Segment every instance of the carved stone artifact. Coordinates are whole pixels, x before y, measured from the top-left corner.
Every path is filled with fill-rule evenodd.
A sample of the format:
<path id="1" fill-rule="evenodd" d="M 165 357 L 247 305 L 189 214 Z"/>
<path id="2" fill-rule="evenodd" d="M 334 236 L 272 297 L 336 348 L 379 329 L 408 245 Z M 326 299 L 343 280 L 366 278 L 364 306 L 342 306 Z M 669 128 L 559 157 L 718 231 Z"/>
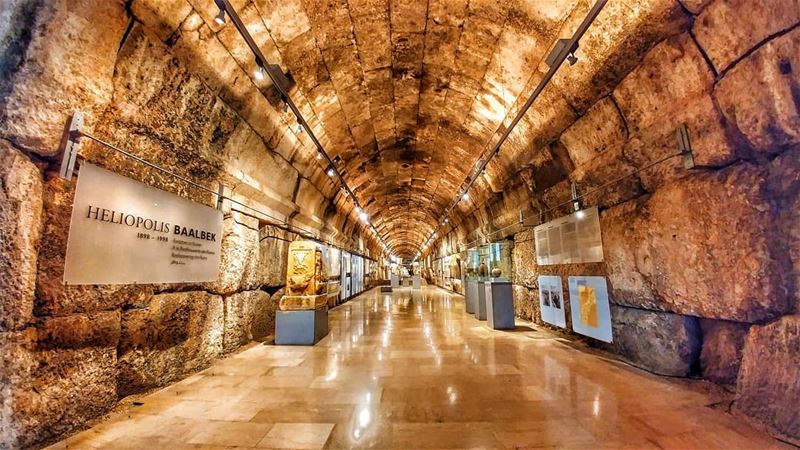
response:
<path id="1" fill-rule="evenodd" d="M 295 241 L 290 244 L 288 256 L 286 295 L 280 299 L 279 309 L 283 311 L 310 310 L 322 308 L 327 304 L 327 276 L 323 262 L 323 254 L 317 243 L 306 241 Z"/>
<path id="2" fill-rule="evenodd" d="M 478 276 L 482 277 L 486 277 L 488 274 L 488 269 L 485 263 L 482 262 L 479 266 L 478 269 Z"/>

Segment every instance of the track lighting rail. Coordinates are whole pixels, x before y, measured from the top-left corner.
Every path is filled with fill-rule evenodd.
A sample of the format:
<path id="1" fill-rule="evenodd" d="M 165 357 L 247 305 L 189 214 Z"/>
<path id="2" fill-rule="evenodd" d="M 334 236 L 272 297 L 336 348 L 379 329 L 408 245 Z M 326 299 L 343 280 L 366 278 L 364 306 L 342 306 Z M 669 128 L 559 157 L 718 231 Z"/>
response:
<path id="1" fill-rule="evenodd" d="M 580 40 L 599 15 L 608 0 L 597 0 L 570 40 L 561 39 L 557 41 L 552 53 L 547 58 L 547 62 L 550 68 L 511 122 L 505 129 L 486 157 L 478 158 L 478 169 L 469 177 L 466 187 L 460 191 L 453 203 L 445 210 L 443 215 L 447 218 L 461 200 L 468 200 L 470 190 L 479 177 L 484 171 L 491 159 L 500 152 L 501 147 L 538 97 L 545 89 L 565 61 L 569 60 L 572 65 L 577 61 L 574 55 Z M 431 236 L 435 235 L 445 224 L 441 222 L 434 230 Z M 418 252 L 418 258 L 425 251 L 424 247 Z"/>
<path id="2" fill-rule="evenodd" d="M 298 108 L 289 95 L 288 89 L 271 68 L 275 67 L 271 65 L 258 46 L 229 0 L 214 0 L 221 12 L 216 19 L 221 18 L 221 22 L 217 20 L 219 24 L 224 24 L 226 14 L 243 39 L 255 56 L 259 69 L 259 74 L 264 66 L 270 68 L 264 71 L 272 82 L 274 87 L 279 93 L 286 106 L 293 112 L 297 119 L 299 132 L 305 131 L 316 148 L 318 153 L 326 162 L 328 166 L 326 172 L 331 178 L 336 177 L 344 190 L 347 196 L 351 198 L 357 212 L 362 219 L 373 232 L 385 251 L 388 251 L 388 247 L 385 243 L 374 225 L 363 219 L 362 215 L 363 210 L 356 197 L 345 181 L 342 175 L 315 135 Z"/>

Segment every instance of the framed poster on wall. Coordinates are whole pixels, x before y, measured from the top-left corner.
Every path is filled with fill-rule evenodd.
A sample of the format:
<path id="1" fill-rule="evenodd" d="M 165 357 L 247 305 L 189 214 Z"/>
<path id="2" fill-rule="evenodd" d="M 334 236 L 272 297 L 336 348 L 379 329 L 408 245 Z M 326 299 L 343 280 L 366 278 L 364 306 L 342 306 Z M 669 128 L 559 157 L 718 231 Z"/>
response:
<path id="1" fill-rule="evenodd" d="M 560 276 L 538 276 L 539 292 L 539 297 L 541 316 L 542 320 L 547 323 L 562 328 L 566 328 L 562 280 Z"/>
<path id="2" fill-rule="evenodd" d="M 573 331 L 605 342 L 612 343 L 612 331 L 609 300 L 606 279 L 602 277 L 592 276 L 575 276 L 569 278 L 569 288 Z"/>

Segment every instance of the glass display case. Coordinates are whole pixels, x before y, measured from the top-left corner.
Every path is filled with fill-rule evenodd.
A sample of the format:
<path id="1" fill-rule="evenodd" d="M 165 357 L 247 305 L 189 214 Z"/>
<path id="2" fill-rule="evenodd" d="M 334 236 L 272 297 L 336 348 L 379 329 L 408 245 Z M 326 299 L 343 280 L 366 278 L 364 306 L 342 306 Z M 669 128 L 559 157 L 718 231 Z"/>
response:
<path id="1" fill-rule="evenodd" d="M 487 278 L 485 262 L 488 254 L 488 249 L 484 247 L 475 247 L 467 250 L 467 258 L 465 262 L 466 279 L 469 281 L 474 280 L 481 280 Z M 480 266 L 483 262 L 483 267 Z"/>
<path id="2" fill-rule="evenodd" d="M 484 263 L 486 268 L 484 269 L 490 279 L 496 281 L 509 281 L 511 277 L 512 267 L 512 255 L 513 243 L 510 241 L 502 241 L 484 245 L 486 257 Z"/>
<path id="3" fill-rule="evenodd" d="M 505 281 L 510 279 L 512 267 L 512 253 L 513 243 L 509 241 L 494 242 L 496 243 L 487 244 L 467 250 L 465 263 L 466 279 L 482 281 L 490 280 Z"/>

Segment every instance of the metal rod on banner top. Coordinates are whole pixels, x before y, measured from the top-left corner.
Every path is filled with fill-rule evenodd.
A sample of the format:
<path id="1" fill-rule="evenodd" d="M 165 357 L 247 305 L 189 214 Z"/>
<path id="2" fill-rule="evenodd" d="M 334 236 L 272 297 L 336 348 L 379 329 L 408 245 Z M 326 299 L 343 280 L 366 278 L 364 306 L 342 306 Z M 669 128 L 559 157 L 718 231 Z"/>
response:
<path id="1" fill-rule="evenodd" d="M 217 197 L 217 208 L 225 200 L 263 216 L 259 217 L 239 210 L 232 209 L 232 211 L 260 220 L 267 218 L 268 226 L 273 226 L 288 232 L 296 234 L 306 239 L 313 241 L 348 252 L 352 254 L 373 261 L 377 261 L 368 256 L 324 240 L 310 231 L 287 222 L 268 213 L 252 207 L 224 194 L 226 190 L 222 185 L 218 191 L 214 190 L 129 152 L 80 129 L 83 123 L 83 118 L 81 114 L 76 112 L 68 123 L 64 138 L 61 145 L 63 153 L 60 175 L 62 179 L 71 180 L 79 154 L 79 142 L 80 138 L 86 138 L 157 171 L 174 178 L 190 186 Z"/>

